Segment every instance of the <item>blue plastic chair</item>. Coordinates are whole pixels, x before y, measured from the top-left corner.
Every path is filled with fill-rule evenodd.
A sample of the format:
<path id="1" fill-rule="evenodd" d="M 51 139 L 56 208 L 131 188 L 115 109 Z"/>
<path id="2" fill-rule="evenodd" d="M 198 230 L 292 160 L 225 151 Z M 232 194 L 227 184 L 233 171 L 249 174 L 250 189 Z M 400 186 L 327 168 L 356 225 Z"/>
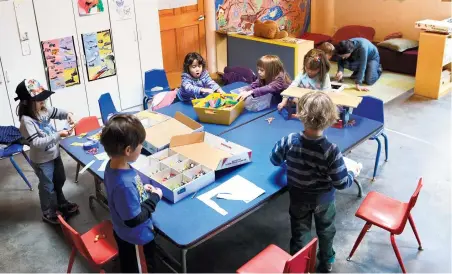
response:
<path id="1" fill-rule="evenodd" d="M 384 105 L 383 101 L 377 98 L 370 96 L 362 96 L 363 99 L 356 109 L 353 110 L 353 114 L 373 120 L 380 122 L 384 124 Z M 378 145 L 372 181 L 374 181 L 376 176 L 377 171 L 380 158 L 381 148 L 381 142 L 379 138 L 381 136 L 383 136 L 385 144 L 385 161 L 388 161 L 388 138 L 384 131 L 384 127 L 376 134 L 369 140 L 376 140 Z"/>
<path id="2" fill-rule="evenodd" d="M 23 150 L 23 145 L 19 144 L 14 144 L 9 146 L 4 149 L 0 149 L 0 160 L 2 160 L 8 158 L 16 170 L 25 182 L 31 192 L 33 190 L 32 186 L 28 180 L 25 176 L 18 164 L 14 161 L 14 156 L 20 153 L 21 153 L 30 165 L 31 165 L 31 163 L 27 155 Z"/>
<path id="3" fill-rule="evenodd" d="M 98 102 L 101 114 L 102 121 L 104 125 L 106 124 L 110 116 L 110 115 L 118 113 L 117 112 L 111 96 L 110 93 L 105 93 L 100 96 Z"/>
<path id="4" fill-rule="evenodd" d="M 146 72 L 145 71 L 144 79 L 145 77 L 144 86 L 144 90 L 143 107 L 145 110 L 148 109 L 148 104 L 157 93 L 170 91 L 172 89 L 170 89 L 166 74 L 164 70 L 160 69 L 153 69 Z M 159 88 L 159 90 L 157 91 L 153 91 L 151 90 L 155 88 Z"/>

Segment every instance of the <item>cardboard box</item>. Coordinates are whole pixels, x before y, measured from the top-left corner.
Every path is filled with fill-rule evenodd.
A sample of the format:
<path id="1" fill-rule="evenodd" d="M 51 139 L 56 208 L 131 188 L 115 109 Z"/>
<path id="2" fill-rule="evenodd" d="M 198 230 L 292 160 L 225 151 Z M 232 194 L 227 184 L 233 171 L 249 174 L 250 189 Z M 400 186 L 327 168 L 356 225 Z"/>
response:
<path id="1" fill-rule="evenodd" d="M 350 95 L 346 93 L 340 92 L 325 92 L 332 100 L 336 105 L 338 105 L 350 107 L 355 108 L 361 103 L 362 99 L 361 97 Z M 313 90 L 295 87 L 290 87 L 283 92 L 282 91 L 281 96 L 285 97 L 289 97 L 300 98 L 304 95 L 308 93 L 313 91 Z"/>
<path id="2" fill-rule="evenodd" d="M 206 100 L 212 100 L 219 99 L 222 95 L 218 93 L 213 93 L 204 98 L 200 99 L 196 99 L 192 101 L 194 109 L 197 114 L 200 121 L 206 123 L 218 124 L 229 125 L 241 114 L 243 110 L 245 105 L 243 101 L 238 102 L 237 104 L 230 108 L 226 109 L 206 108 L 204 105 Z M 224 94 L 224 96 L 229 97 L 235 99 L 239 95 L 235 94 Z"/>
<path id="3" fill-rule="evenodd" d="M 177 112 L 174 116 L 174 118 L 169 118 L 161 121 L 145 129 L 146 131 L 146 138 L 143 144 L 143 148 L 149 152 L 154 153 L 159 151 L 168 147 L 171 139 L 173 136 L 193 133 L 194 132 L 203 131 L 203 126 L 197 122 L 186 116 L 180 112 Z"/>
<path id="4" fill-rule="evenodd" d="M 199 190 L 215 181 L 215 171 L 247 163 L 251 161 L 251 150 L 211 134 L 204 132 L 200 132 L 191 134 L 176 136 L 171 139 L 170 148 L 165 149 L 147 157 L 148 161 L 148 165 L 140 165 L 139 172 L 151 179 L 153 185 L 162 189 L 163 196 L 168 200 L 175 203 Z"/>
<path id="5" fill-rule="evenodd" d="M 135 115 L 141 122 L 144 127 L 144 128 L 148 128 L 165 121 L 171 119 L 171 117 L 163 114 L 151 111 L 146 110 L 136 113 Z"/>

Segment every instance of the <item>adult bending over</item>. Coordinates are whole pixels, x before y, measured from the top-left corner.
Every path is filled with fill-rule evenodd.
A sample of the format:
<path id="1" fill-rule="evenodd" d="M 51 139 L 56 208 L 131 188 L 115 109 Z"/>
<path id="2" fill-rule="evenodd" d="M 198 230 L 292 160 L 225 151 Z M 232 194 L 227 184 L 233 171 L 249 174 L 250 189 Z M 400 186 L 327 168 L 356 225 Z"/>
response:
<path id="1" fill-rule="evenodd" d="M 368 40 L 364 38 L 354 38 L 341 41 L 336 48 L 336 53 L 339 57 L 338 67 L 338 71 L 336 75 L 336 80 L 340 82 L 343 78 L 344 67 L 354 72 L 350 78 L 355 79 L 356 89 L 360 91 L 366 91 L 370 89 L 361 86 L 363 82 L 369 85 L 372 85 L 380 78 L 382 71 L 380 64 L 380 56 L 377 47 Z"/>

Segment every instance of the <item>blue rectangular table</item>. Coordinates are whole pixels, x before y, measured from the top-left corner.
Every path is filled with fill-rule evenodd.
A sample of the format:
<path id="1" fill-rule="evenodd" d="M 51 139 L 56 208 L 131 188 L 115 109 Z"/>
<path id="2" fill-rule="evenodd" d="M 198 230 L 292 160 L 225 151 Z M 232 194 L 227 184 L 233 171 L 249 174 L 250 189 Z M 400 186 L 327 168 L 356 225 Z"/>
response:
<path id="1" fill-rule="evenodd" d="M 255 211 L 272 199 L 284 192 L 286 183 L 285 170 L 270 163 L 269 156 L 271 150 L 276 142 L 290 133 L 302 130 L 302 123 L 297 120 L 286 121 L 275 111 L 226 133 L 222 137 L 246 147 L 252 150 L 252 162 L 244 165 L 216 173 L 216 182 L 201 190 L 198 195 L 207 192 L 236 175 L 240 175 L 265 190 L 264 194 L 247 204 L 241 201 L 215 200 L 219 205 L 229 213 L 224 217 L 196 198 L 193 199 L 189 197 L 175 204 L 162 200 L 153 214 L 153 218 L 157 232 L 172 243 L 181 249 L 181 263 L 182 273 L 187 271 L 186 255 L 188 250 L 204 242 Z M 341 129 L 330 128 L 325 132 L 329 140 L 337 144 L 341 149 L 345 153 L 370 137 L 384 127 L 381 123 L 357 116 L 352 116 L 357 122 L 357 126 Z M 95 157 L 84 153 L 82 148 L 70 146 L 73 141 L 82 141 L 72 137 L 62 141 L 61 146 L 77 161 L 85 165 Z M 106 202 L 104 194 L 100 191 L 100 185 L 103 179 L 103 172 L 96 171 L 102 162 L 98 161 L 88 170 L 96 177 L 96 196 L 90 196 L 90 205 L 93 199 L 102 199 L 102 202 Z M 266 119 L 274 116 L 274 121 L 269 125 Z"/>
<path id="2" fill-rule="evenodd" d="M 249 122 L 265 115 L 275 110 L 277 105 L 278 104 L 274 103 L 269 108 L 258 112 L 251 112 L 244 109 L 241 115 L 230 125 L 224 125 L 204 123 L 200 122 L 191 102 L 179 102 L 158 110 L 156 111 L 167 115 L 173 117 L 176 112 L 181 112 L 192 119 L 200 123 L 204 126 L 204 130 L 215 135 L 219 135 L 226 132 L 238 127 Z M 225 92 L 230 93 L 232 90 L 246 86 L 247 84 L 243 82 L 239 82 L 221 87 Z"/>

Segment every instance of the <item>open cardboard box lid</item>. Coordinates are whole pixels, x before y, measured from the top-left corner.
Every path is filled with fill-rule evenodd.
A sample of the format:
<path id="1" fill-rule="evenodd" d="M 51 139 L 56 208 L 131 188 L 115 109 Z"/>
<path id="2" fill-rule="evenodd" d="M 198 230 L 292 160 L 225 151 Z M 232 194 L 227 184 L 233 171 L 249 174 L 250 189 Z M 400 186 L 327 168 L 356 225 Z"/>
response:
<path id="1" fill-rule="evenodd" d="M 361 102 L 362 101 L 362 97 L 354 96 L 346 93 L 340 92 L 325 92 L 332 100 L 336 105 L 346 106 L 349 107 L 356 108 Z M 285 97 L 289 97 L 300 98 L 304 95 L 314 90 L 302 88 L 296 87 L 290 87 L 281 93 L 281 96 Z"/>
<path id="2" fill-rule="evenodd" d="M 219 170 L 247 163 L 251 161 L 251 150 L 249 149 L 228 141 L 222 138 L 206 132 L 198 132 L 190 134 L 175 136 L 171 139 L 170 148 L 174 151 L 198 163 L 207 167 L 212 170 Z"/>
<path id="3" fill-rule="evenodd" d="M 180 112 L 176 112 L 174 117 L 150 127 L 145 129 L 146 133 L 146 138 L 145 140 L 157 148 L 162 147 L 168 144 L 173 136 L 182 135 L 191 133 L 196 130 L 200 130 L 204 126 L 197 122 Z"/>

